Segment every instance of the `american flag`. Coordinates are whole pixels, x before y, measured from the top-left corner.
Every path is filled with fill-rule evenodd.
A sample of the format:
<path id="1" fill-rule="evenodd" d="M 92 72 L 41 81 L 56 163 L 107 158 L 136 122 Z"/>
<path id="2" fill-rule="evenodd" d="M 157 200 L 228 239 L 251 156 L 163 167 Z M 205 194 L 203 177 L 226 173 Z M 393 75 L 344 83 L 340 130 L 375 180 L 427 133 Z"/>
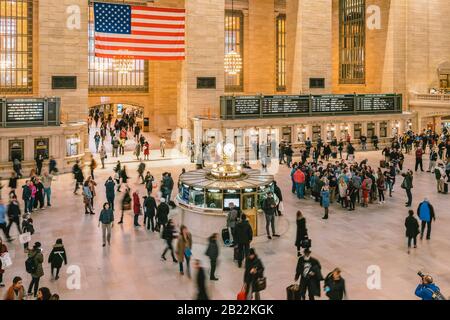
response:
<path id="1" fill-rule="evenodd" d="M 185 56 L 185 10 L 183 9 L 135 6 L 119 4 L 103 3 L 96 2 L 94 6 L 95 38 L 95 56 L 106 58 L 123 58 L 149 60 L 184 60 Z"/>

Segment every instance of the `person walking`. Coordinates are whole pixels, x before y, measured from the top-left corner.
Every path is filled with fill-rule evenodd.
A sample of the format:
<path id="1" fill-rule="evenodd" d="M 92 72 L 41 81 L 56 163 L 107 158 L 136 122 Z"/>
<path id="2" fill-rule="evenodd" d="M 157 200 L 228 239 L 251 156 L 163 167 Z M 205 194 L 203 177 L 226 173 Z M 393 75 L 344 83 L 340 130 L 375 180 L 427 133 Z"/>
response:
<path id="1" fill-rule="evenodd" d="M 423 173 L 424 172 L 423 167 L 423 160 L 422 160 L 424 152 L 422 148 L 423 147 L 418 147 L 415 153 L 415 160 L 416 158 L 415 165 L 415 171 L 417 172 L 420 165 L 420 169 Z"/>
<path id="2" fill-rule="evenodd" d="M 238 208 L 236 208 L 234 203 L 230 201 L 229 205 L 229 209 L 230 209 L 227 215 L 227 228 L 229 231 L 232 239 L 230 239 L 230 246 L 233 241 L 234 243 L 236 223 L 237 224 L 239 220 L 239 215 Z"/>
<path id="3" fill-rule="evenodd" d="M 106 245 L 106 240 L 110 246 L 111 242 L 111 231 L 113 227 L 114 223 L 114 216 L 113 211 L 110 206 L 108 202 L 107 202 L 103 204 L 103 208 L 100 214 L 99 219 L 98 228 L 101 224 L 102 230 L 102 238 L 103 242 L 102 246 L 105 247 Z"/>
<path id="4" fill-rule="evenodd" d="M 407 253 L 409 254 L 410 252 L 411 244 L 412 240 L 414 244 L 414 248 L 417 248 L 417 235 L 420 233 L 419 228 L 419 224 L 417 220 L 414 216 L 414 212 L 413 210 L 409 210 L 408 212 L 408 216 L 405 220 L 406 236 L 408 240 L 407 242 L 408 248 Z"/>
<path id="5" fill-rule="evenodd" d="M 180 275 L 184 275 L 184 271 L 183 264 L 186 259 L 186 269 L 188 278 L 191 278 L 190 271 L 190 261 L 192 254 L 192 236 L 185 225 L 180 226 L 180 231 L 178 239 L 176 252 L 177 258 L 179 265 L 179 269 Z"/>
<path id="6" fill-rule="evenodd" d="M 322 219 L 327 220 L 329 217 L 330 196 L 329 188 L 328 185 L 324 185 L 322 188 L 321 192 L 321 196 L 322 206 L 324 209 L 324 215 L 322 218 Z"/>
<path id="7" fill-rule="evenodd" d="M 253 231 L 251 226 L 247 220 L 246 214 L 241 214 L 241 221 L 236 225 L 235 232 L 235 237 L 234 242 L 236 246 L 237 244 L 238 250 L 238 267 L 241 268 L 242 262 L 248 255 L 250 247 L 250 244 L 253 239 Z"/>
<path id="8" fill-rule="evenodd" d="M 326 276 L 324 282 L 324 290 L 326 295 L 330 300 L 334 301 L 338 301 L 343 300 L 346 295 L 345 280 L 341 276 L 341 270 L 338 268 L 336 268 Z"/>
<path id="9" fill-rule="evenodd" d="M 41 181 L 38 177 L 35 178 L 35 182 L 34 184 L 36 188 L 35 200 L 34 205 L 34 207 L 36 210 L 39 203 L 39 209 L 42 210 L 44 209 L 44 194 L 45 196 L 44 190 L 44 186 Z"/>
<path id="10" fill-rule="evenodd" d="M 84 178 L 83 173 L 79 165 L 79 161 L 78 159 L 72 169 L 72 172 L 74 176 L 75 182 L 75 188 L 73 193 L 76 194 L 78 190 L 82 185 L 84 181 Z"/>
<path id="11" fill-rule="evenodd" d="M 146 197 L 145 198 L 143 205 L 144 209 L 145 207 L 144 214 L 144 226 L 146 226 L 147 230 L 152 230 L 150 231 L 154 232 L 156 228 L 155 221 L 157 206 L 155 198 L 150 195 Z"/>
<path id="12" fill-rule="evenodd" d="M 304 195 L 305 185 L 306 178 L 304 173 L 299 166 L 295 171 L 292 178 L 294 182 L 296 194 L 298 199 L 305 199 Z"/>
<path id="13" fill-rule="evenodd" d="M 420 239 L 423 240 L 424 230 L 425 232 L 425 226 L 427 229 L 426 239 L 429 240 L 431 239 L 431 229 L 432 221 L 436 220 L 435 212 L 433 207 L 427 198 L 425 198 L 423 202 L 420 203 L 417 209 L 417 214 L 421 222 Z"/>
<path id="14" fill-rule="evenodd" d="M 83 200 L 85 208 L 85 214 L 91 214 L 91 215 L 95 214 L 93 209 L 92 206 L 92 201 L 91 201 L 93 196 L 90 187 L 89 182 L 87 179 L 84 183 L 83 188 Z"/>
<path id="15" fill-rule="evenodd" d="M 18 178 L 17 174 L 13 172 L 12 174 L 11 172 L 11 177 L 9 179 L 8 186 L 10 190 L 9 194 L 15 194 L 17 188 L 17 184 Z"/>
<path id="16" fill-rule="evenodd" d="M 411 170 L 406 171 L 408 172 L 402 174 L 402 175 L 404 178 L 403 182 L 402 183 L 401 188 L 405 189 L 405 190 L 407 197 L 407 201 L 405 204 L 406 207 L 411 207 L 412 203 L 412 194 L 411 190 L 413 187 L 413 174 Z"/>
<path id="17" fill-rule="evenodd" d="M 311 252 L 309 248 L 304 250 L 304 256 L 299 257 L 296 269 L 295 282 L 300 278 L 300 292 L 301 300 L 305 300 L 306 292 L 308 292 L 309 300 L 315 300 L 316 296 L 320 297 L 320 283 L 323 279 L 321 272 L 321 266 L 319 261 L 311 256 Z"/>
<path id="18" fill-rule="evenodd" d="M 0 228 L 3 232 L 8 242 L 12 241 L 12 239 L 9 234 L 7 229 L 6 216 L 7 212 L 7 208 L 3 201 L 3 200 L 0 199 Z"/>
<path id="19" fill-rule="evenodd" d="M 5 244 L 4 245 L 2 240 L 0 237 L 0 257 L 1 257 L 7 254 L 8 252 L 7 246 Z M 0 288 L 5 287 L 5 286 L 3 282 L 3 277 L 5 270 L 2 268 L 4 268 L 1 258 L 0 260 Z"/>
<path id="20" fill-rule="evenodd" d="M 36 166 L 37 172 L 36 172 L 39 177 L 41 174 L 43 164 L 44 160 L 44 158 L 42 154 L 38 154 L 40 155 L 37 155 L 35 162 L 36 160 Z"/>
<path id="21" fill-rule="evenodd" d="M 44 172 L 44 174 L 42 178 L 42 182 L 44 189 L 44 194 L 46 199 L 47 205 L 47 207 L 51 207 L 51 196 L 52 192 L 51 188 L 53 179 L 53 175 L 49 174 L 48 172 Z"/>
<path id="22" fill-rule="evenodd" d="M 32 277 L 30 284 L 28 288 L 28 295 L 31 296 L 33 291 L 34 296 L 36 299 L 39 286 L 40 278 L 44 275 L 44 271 L 42 265 L 44 258 L 42 253 L 41 244 L 40 242 L 36 242 L 33 247 L 28 253 L 28 260 L 26 261 L 27 271 Z"/>
<path id="23" fill-rule="evenodd" d="M 140 177 L 142 181 L 141 184 L 145 184 L 145 179 L 143 175 L 145 171 L 146 166 L 144 162 L 141 161 L 139 165 L 137 170 L 138 174 L 138 181 Z"/>
<path id="24" fill-rule="evenodd" d="M 386 187 L 386 183 L 384 175 L 381 172 L 381 170 L 379 170 L 378 175 L 377 182 L 376 180 L 378 192 L 379 198 L 379 204 L 381 204 L 385 203 L 385 198 L 384 194 Z"/>
<path id="25" fill-rule="evenodd" d="M 219 255 L 219 247 L 217 243 L 218 238 L 218 234 L 214 233 L 209 237 L 208 242 L 208 246 L 206 251 L 205 254 L 210 260 L 210 279 L 211 281 L 215 281 L 219 280 L 215 275 L 216 268 L 217 264 L 217 260 Z"/>
<path id="26" fill-rule="evenodd" d="M 278 215 L 278 216 L 282 216 L 282 210 L 279 208 L 282 207 L 283 197 L 282 192 L 280 187 L 278 186 L 276 181 L 274 181 L 274 186 L 273 184 L 274 189 L 274 193 L 278 199 L 278 203 L 276 209 L 277 209 L 276 211 Z"/>
<path id="27" fill-rule="evenodd" d="M 127 183 L 129 178 L 126 171 L 126 166 L 122 166 L 124 167 L 120 170 L 119 176 L 120 175 L 121 182 L 119 183 L 117 191 L 120 192 L 121 192 L 120 190 L 123 183 L 125 185 L 128 190 L 128 185 Z"/>
<path id="28" fill-rule="evenodd" d="M 144 179 L 145 183 L 145 187 L 147 191 L 147 195 L 150 196 L 152 193 L 154 185 L 154 178 L 148 170 Z"/>
<path id="29" fill-rule="evenodd" d="M 308 238 L 308 234 L 306 224 L 306 220 L 301 211 L 299 209 L 296 214 L 296 227 L 297 225 L 296 234 L 296 238 L 295 245 L 297 249 L 298 256 L 302 255 L 301 254 L 300 250 L 302 246 L 302 241 L 303 241 Z"/>
<path id="30" fill-rule="evenodd" d="M 25 300 L 25 290 L 23 286 L 22 278 L 17 276 L 13 278 L 13 282 L 11 286 L 8 289 L 5 295 L 4 300 L 9 301 Z"/>
<path id="31" fill-rule="evenodd" d="M 166 261 L 165 254 L 166 256 L 167 251 L 170 251 L 172 258 L 172 259 L 174 263 L 178 263 L 178 260 L 175 258 L 173 246 L 173 240 L 177 238 L 175 227 L 175 226 L 172 219 L 170 219 L 167 224 L 163 227 L 162 237 L 165 241 L 166 243 L 166 247 L 161 256 L 162 260 Z"/>
<path id="32" fill-rule="evenodd" d="M 95 147 L 96 149 L 96 153 L 98 153 L 101 137 L 98 131 L 97 131 L 94 136 Z"/>
<path id="33" fill-rule="evenodd" d="M 141 152 L 141 147 L 140 143 L 136 143 L 134 153 L 135 157 L 136 155 L 136 160 L 140 161 L 142 159 L 140 158 Z"/>
<path id="34" fill-rule="evenodd" d="M 144 158 L 144 160 L 148 161 L 149 160 L 150 150 L 150 146 L 148 142 L 149 141 L 145 141 L 143 148 Z"/>
<path id="35" fill-rule="evenodd" d="M 270 234 L 269 226 L 271 226 L 273 236 L 276 237 L 280 237 L 280 235 L 276 234 L 275 229 L 275 214 L 277 205 L 276 205 L 275 201 L 271 192 L 269 192 L 266 199 L 264 200 L 263 205 L 263 209 L 266 219 L 266 227 L 267 237 L 268 239 L 272 239 L 271 235 Z"/>
<path id="36" fill-rule="evenodd" d="M 194 261 L 194 269 L 197 270 L 196 281 L 197 287 L 197 291 L 196 300 L 204 301 L 209 299 L 206 288 L 206 278 L 204 269 L 201 264 L 200 260 L 196 259 Z"/>
<path id="37" fill-rule="evenodd" d="M 53 279 L 53 276 L 55 280 L 59 280 L 59 273 L 63 263 L 67 266 L 67 257 L 65 249 L 63 243 L 62 239 L 57 239 L 55 244 L 48 258 L 48 263 L 50 263 L 51 267 L 51 274 Z M 55 271 L 56 269 L 55 274 L 54 273 L 54 269 Z"/>
<path id="38" fill-rule="evenodd" d="M 139 196 L 139 192 L 137 189 L 133 194 L 133 203 L 134 221 L 134 225 L 135 227 L 139 227 L 142 225 L 140 225 L 138 220 L 140 215 L 141 215 L 141 205 Z"/>
<path id="39" fill-rule="evenodd" d="M 168 223 L 168 217 L 170 210 L 170 209 L 164 198 L 160 198 L 160 203 L 157 208 L 156 219 L 157 217 L 156 226 L 156 231 L 160 232 L 164 226 Z"/>
<path id="40" fill-rule="evenodd" d="M 259 257 L 258 257 L 254 248 L 250 248 L 248 257 L 246 259 L 245 264 L 244 283 L 247 300 L 252 300 L 253 292 L 255 295 L 255 300 L 260 300 L 260 289 L 257 284 L 258 280 L 264 278 L 264 267 Z"/>
<path id="41" fill-rule="evenodd" d="M 100 149 L 100 152 L 99 153 L 102 166 L 102 169 L 105 169 L 105 159 L 107 159 L 107 155 L 106 150 L 103 144 Z"/>
<path id="42" fill-rule="evenodd" d="M 109 208 L 113 211 L 114 211 L 115 193 L 115 183 L 112 177 L 111 176 L 106 180 L 105 184 L 106 198 L 109 205 Z"/>
<path id="43" fill-rule="evenodd" d="M 20 224 L 20 220 L 21 212 L 18 201 L 16 196 L 13 196 L 9 203 L 7 211 L 7 215 L 9 220 L 9 222 L 6 228 L 6 233 L 9 237 L 10 235 L 10 231 L 13 223 L 16 224 L 18 230 L 19 236 L 22 232 Z"/>
<path id="44" fill-rule="evenodd" d="M 161 136 L 160 143 L 160 151 L 161 157 L 163 157 L 164 159 L 165 155 L 166 139 L 162 137 Z"/>
<path id="45" fill-rule="evenodd" d="M 89 167 L 90 169 L 90 176 L 93 178 L 91 179 L 95 179 L 94 175 L 94 171 L 97 167 L 97 163 L 92 155 Z"/>
<path id="46" fill-rule="evenodd" d="M 33 220 L 30 215 L 31 214 L 27 214 L 24 218 L 22 222 L 22 233 L 30 233 L 30 235 L 32 235 L 36 232 L 35 231 L 33 223 Z M 29 247 L 29 242 L 27 242 L 23 244 L 25 254 L 26 252 L 27 254 Z"/>

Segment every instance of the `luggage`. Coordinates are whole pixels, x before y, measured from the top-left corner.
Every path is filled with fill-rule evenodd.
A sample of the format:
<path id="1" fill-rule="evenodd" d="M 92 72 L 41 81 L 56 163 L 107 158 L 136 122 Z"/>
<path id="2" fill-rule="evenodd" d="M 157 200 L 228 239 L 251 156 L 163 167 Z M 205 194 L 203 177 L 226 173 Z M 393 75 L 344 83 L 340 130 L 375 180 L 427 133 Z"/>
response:
<path id="1" fill-rule="evenodd" d="M 239 261 L 240 259 L 240 255 L 239 248 L 240 247 L 236 246 L 234 248 L 234 259 L 235 261 Z"/>
<path id="2" fill-rule="evenodd" d="M 176 207 L 176 203 L 175 205 L 174 201 L 170 200 L 168 203 L 168 205 L 172 208 L 170 209 L 175 209 Z"/>
<path id="3" fill-rule="evenodd" d="M 222 238 L 225 245 L 225 246 L 229 246 L 231 243 L 229 230 L 228 228 L 224 228 L 222 231 Z"/>
<path id="4" fill-rule="evenodd" d="M 385 160 L 381 160 L 380 163 L 380 168 L 386 168 L 386 161 Z"/>
<path id="5" fill-rule="evenodd" d="M 298 284 L 292 284 L 286 288 L 287 296 L 287 300 L 301 300 L 300 293 L 300 288 Z"/>
<path id="6" fill-rule="evenodd" d="M 443 191 L 446 195 L 448 192 L 448 183 L 444 183 L 444 191 Z"/>

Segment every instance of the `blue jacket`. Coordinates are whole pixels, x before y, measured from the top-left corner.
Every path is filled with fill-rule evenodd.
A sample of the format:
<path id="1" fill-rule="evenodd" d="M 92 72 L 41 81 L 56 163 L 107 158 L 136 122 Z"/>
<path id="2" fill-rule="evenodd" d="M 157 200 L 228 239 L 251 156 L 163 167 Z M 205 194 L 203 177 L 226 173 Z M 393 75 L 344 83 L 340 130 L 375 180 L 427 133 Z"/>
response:
<path id="1" fill-rule="evenodd" d="M 322 202 L 322 206 L 325 208 L 328 208 L 330 205 L 330 195 L 329 191 L 322 190 L 321 193 Z"/>
<path id="2" fill-rule="evenodd" d="M 421 203 L 420 203 L 417 210 L 417 214 L 422 222 L 423 221 L 429 222 L 433 219 L 435 219 L 434 209 L 430 203 L 426 201 L 425 201 Z"/>
<path id="3" fill-rule="evenodd" d="M 109 199 L 114 199 L 115 197 L 115 182 L 112 180 L 107 180 L 106 184 L 105 182 L 106 192 L 106 197 Z"/>
<path id="4" fill-rule="evenodd" d="M 433 300 L 432 295 L 434 294 L 432 293 L 440 292 L 440 290 L 433 282 L 432 284 L 428 284 L 424 285 L 425 284 L 419 284 L 415 291 L 415 295 L 423 300 Z"/>
<path id="5" fill-rule="evenodd" d="M 0 205 L 0 224 L 5 224 L 6 222 L 6 206 L 4 205 Z"/>

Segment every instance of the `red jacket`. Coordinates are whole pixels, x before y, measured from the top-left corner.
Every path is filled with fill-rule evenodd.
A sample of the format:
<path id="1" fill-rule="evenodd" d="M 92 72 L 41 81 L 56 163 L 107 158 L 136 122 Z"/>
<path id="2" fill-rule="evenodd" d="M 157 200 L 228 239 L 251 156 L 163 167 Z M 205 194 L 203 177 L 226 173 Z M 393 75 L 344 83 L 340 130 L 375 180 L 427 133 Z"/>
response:
<path id="1" fill-rule="evenodd" d="M 301 170 L 297 169 L 293 176 L 294 182 L 297 183 L 305 183 L 305 175 Z"/>
<path id="2" fill-rule="evenodd" d="M 140 200 L 138 195 L 135 191 L 133 194 L 133 208 L 134 214 L 139 214 L 141 213 L 141 209 Z"/>

